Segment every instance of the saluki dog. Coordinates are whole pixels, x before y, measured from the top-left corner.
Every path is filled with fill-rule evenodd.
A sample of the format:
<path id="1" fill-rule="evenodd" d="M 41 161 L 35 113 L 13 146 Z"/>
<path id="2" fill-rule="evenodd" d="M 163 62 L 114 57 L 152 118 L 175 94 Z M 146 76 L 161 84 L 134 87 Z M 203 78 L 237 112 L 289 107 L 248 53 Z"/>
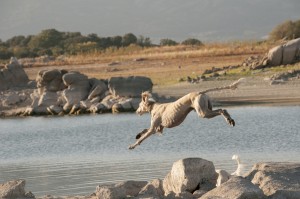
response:
<path id="1" fill-rule="evenodd" d="M 145 129 L 136 136 L 137 141 L 133 144 L 129 146 L 129 149 L 134 149 L 136 146 L 141 144 L 144 140 L 150 136 L 155 133 L 162 133 L 164 128 L 171 128 L 180 125 L 184 120 L 191 110 L 195 110 L 200 118 L 212 118 L 219 115 L 223 116 L 228 124 L 235 127 L 235 122 L 230 116 L 226 109 L 222 109 L 212 110 L 212 104 L 211 100 L 208 95 L 206 95 L 207 92 L 216 91 L 227 89 L 236 89 L 238 85 L 244 78 L 239 79 L 239 80 L 228 86 L 214 88 L 199 92 L 192 92 L 182 97 L 175 102 L 165 103 L 158 103 L 153 99 L 152 95 L 149 91 L 141 93 L 141 101 L 137 110 L 136 113 L 140 115 L 147 112 L 151 113 L 151 124 L 149 129 Z"/>

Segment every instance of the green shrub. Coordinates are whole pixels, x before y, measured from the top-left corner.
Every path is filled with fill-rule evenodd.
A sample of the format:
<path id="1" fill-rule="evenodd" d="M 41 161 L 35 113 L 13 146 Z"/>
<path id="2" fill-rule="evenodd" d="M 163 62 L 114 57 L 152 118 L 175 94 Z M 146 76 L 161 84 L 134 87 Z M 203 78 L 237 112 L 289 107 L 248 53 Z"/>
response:
<path id="1" fill-rule="evenodd" d="M 167 38 L 168 39 L 161 39 L 160 42 L 160 46 L 174 46 L 179 44 L 175 41 Z"/>
<path id="2" fill-rule="evenodd" d="M 276 26 L 269 34 L 269 40 L 274 41 L 280 40 L 283 39 L 288 39 L 286 40 L 294 39 L 300 37 L 300 20 L 294 21 L 289 20 L 284 22 L 283 23 Z"/>
<path id="3" fill-rule="evenodd" d="M 185 40 L 180 44 L 187 45 L 191 45 L 200 46 L 204 45 L 200 40 L 193 38 L 189 38 Z"/>

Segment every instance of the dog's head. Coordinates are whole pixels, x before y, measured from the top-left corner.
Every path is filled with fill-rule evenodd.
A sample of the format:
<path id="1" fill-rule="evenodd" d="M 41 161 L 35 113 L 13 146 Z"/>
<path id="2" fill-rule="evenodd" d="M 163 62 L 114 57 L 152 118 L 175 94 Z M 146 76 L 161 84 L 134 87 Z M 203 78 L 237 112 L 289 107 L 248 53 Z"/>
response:
<path id="1" fill-rule="evenodd" d="M 136 111 L 137 114 L 141 115 L 147 112 L 150 112 L 151 110 L 152 105 L 156 102 L 153 98 L 151 93 L 148 91 L 141 93 L 141 103 L 140 101 L 139 106 L 137 110 Z"/>

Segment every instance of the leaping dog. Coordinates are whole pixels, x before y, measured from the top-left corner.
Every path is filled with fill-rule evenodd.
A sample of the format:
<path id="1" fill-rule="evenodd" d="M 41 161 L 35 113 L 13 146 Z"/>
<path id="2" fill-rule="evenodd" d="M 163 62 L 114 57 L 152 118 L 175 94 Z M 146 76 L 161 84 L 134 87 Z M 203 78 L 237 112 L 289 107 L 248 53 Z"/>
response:
<path id="1" fill-rule="evenodd" d="M 197 92 L 192 92 L 182 97 L 176 101 L 169 103 L 158 103 L 153 99 L 152 94 L 148 91 L 141 94 L 142 99 L 136 112 L 137 114 L 141 115 L 147 112 L 151 113 L 151 124 L 149 129 L 145 129 L 136 136 L 137 141 L 133 144 L 129 146 L 129 149 L 134 149 L 136 146 L 141 144 L 144 140 L 150 136 L 155 133 L 162 133 L 164 128 L 172 128 L 181 124 L 189 113 L 193 110 L 197 111 L 198 116 L 202 118 L 206 118 L 210 119 L 216 116 L 222 115 L 227 123 L 232 126 L 235 126 L 235 122 L 230 116 L 226 109 L 222 109 L 212 110 L 212 103 L 210 97 L 206 93 L 213 91 L 217 91 L 227 89 L 236 89 L 243 79 L 242 78 L 228 86 L 214 88 L 203 91 Z"/>

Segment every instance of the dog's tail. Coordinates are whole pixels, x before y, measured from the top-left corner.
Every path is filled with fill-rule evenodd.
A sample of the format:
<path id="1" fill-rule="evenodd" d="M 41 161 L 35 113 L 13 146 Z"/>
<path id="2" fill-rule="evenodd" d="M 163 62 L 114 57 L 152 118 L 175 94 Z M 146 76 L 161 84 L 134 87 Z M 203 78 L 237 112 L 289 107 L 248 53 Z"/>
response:
<path id="1" fill-rule="evenodd" d="M 228 86 L 218 87 L 210 89 L 204 90 L 205 91 L 200 91 L 199 94 L 204 94 L 208 92 L 223 90 L 227 89 L 231 89 L 233 90 L 237 88 L 239 84 L 240 84 L 245 81 L 245 78 L 240 78 L 240 79 L 236 81 L 230 85 Z"/>

